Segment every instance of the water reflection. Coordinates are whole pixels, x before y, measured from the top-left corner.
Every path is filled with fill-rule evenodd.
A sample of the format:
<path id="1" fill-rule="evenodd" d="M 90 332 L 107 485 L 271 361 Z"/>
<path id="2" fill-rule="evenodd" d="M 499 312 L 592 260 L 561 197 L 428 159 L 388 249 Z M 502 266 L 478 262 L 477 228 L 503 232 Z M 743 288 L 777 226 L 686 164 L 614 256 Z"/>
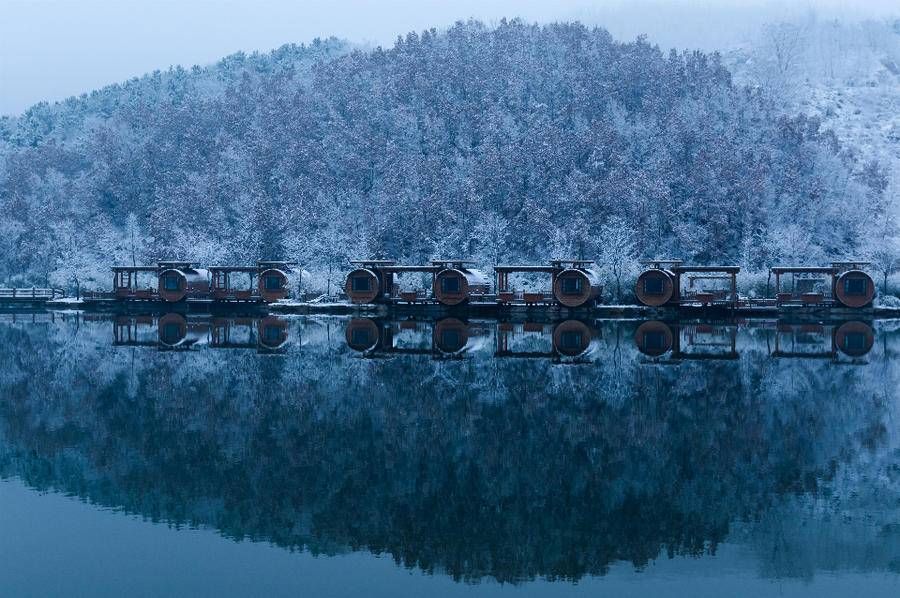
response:
<path id="1" fill-rule="evenodd" d="M 289 339 L 289 328 L 286 320 L 273 316 L 261 318 L 243 317 L 213 317 L 195 316 L 178 313 L 168 313 L 160 316 L 146 315 L 130 315 L 116 316 L 113 320 L 113 346 L 157 347 L 161 350 L 182 350 L 195 349 L 205 346 L 217 349 L 253 349 L 263 352 L 278 352 L 286 347 Z"/>
<path id="2" fill-rule="evenodd" d="M 158 521 L 215 527 L 223 535 L 327 554 L 366 549 L 390 554 L 401 564 L 466 580 L 577 579 L 606 573 L 613 562 L 626 561 L 639 568 L 667 555 L 703 556 L 716 552 L 722 541 L 739 544 L 752 574 L 806 577 L 824 570 L 892 571 L 900 560 L 900 481 L 896 473 L 900 328 L 884 323 L 803 324 L 579 321 L 545 322 L 437 321 L 317 318 L 220 319 L 177 316 L 0 323 L 0 476 L 15 476 L 40 489 L 54 489 Z M 781 358 L 825 351 L 830 359 Z M 260 349 L 281 351 L 279 360 L 260 356 Z M 862 367 L 838 367 L 843 358 Z M 649 361 L 675 367 L 646 367 Z"/>

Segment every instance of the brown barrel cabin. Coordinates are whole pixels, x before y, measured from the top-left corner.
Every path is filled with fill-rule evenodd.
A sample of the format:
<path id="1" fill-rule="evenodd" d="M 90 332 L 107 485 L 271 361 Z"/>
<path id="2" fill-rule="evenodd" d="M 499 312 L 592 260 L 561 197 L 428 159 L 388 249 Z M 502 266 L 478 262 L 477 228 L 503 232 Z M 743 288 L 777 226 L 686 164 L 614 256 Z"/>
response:
<path id="1" fill-rule="evenodd" d="M 453 306 L 465 303 L 475 298 L 484 297 L 490 293 L 490 283 L 488 277 L 480 271 L 471 267 L 474 262 L 462 260 L 433 260 L 432 265 L 436 270 L 433 282 L 433 298 L 445 306 Z"/>
<path id="2" fill-rule="evenodd" d="M 642 304 L 652 307 L 661 307 L 678 300 L 678 278 L 671 268 L 681 265 L 682 261 L 675 259 L 665 259 L 663 260 L 646 260 L 639 262 L 646 268 L 638 277 L 635 289 L 635 295 Z"/>
<path id="3" fill-rule="evenodd" d="M 740 270 L 738 266 L 683 266 L 680 260 L 646 260 L 641 263 L 648 267 L 638 278 L 635 290 L 638 300 L 651 307 L 700 305 L 701 306 L 728 306 L 735 309 L 739 301 L 736 282 L 736 277 Z M 708 286 L 711 281 L 728 282 L 727 288 L 713 287 Z M 703 280 L 706 286 L 701 287 L 694 284 Z M 686 277 L 688 285 L 682 284 Z"/>
<path id="4" fill-rule="evenodd" d="M 210 297 L 210 285 L 209 272 L 204 269 L 194 268 L 192 264 L 188 262 L 165 261 L 159 263 L 158 286 L 158 292 L 161 299 L 168 302 L 178 302 L 190 298 L 206 299 Z"/>
<path id="5" fill-rule="evenodd" d="M 770 268 L 770 276 L 775 278 L 774 298 L 776 306 L 804 306 L 836 305 L 852 308 L 862 308 L 870 305 L 875 295 L 875 284 L 873 278 L 863 269 L 869 265 L 862 262 L 835 262 L 830 266 L 778 266 Z M 789 285 L 782 286 L 783 278 L 790 275 Z"/>
<path id="6" fill-rule="evenodd" d="M 557 270 L 553 275 L 552 290 L 556 301 L 564 307 L 575 308 L 593 305 L 598 302 L 602 293 L 601 277 L 599 271 L 593 267 L 593 260 L 553 260 L 549 263 Z"/>
<path id="7" fill-rule="evenodd" d="M 875 284 L 873 278 L 863 270 L 870 265 L 864 262 L 835 262 L 831 265 L 836 269 L 836 276 L 834 280 L 833 293 L 836 301 L 846 307 L 853 308 L 860 308 L 870 306 L 875 296 Z"/>
<path id="8" fill-rule="evenodd" d="M 292 272 L 292 268 L 297 263 L 282 261 L 257 261 L 259 296 L 263 302 L 270 303 L 285 299 L 289 296 L 289 281 L 288 274 Z"/>
<path id="9" fill-rule="evenodd" d="M 397 264 L 392 260 L 354 260 L 349 263 L 357 267 L 347 275 L 344 291 L 352 303 L 362 304 L 382 302 L 390 298 L 393 292 L 394 272 L 388 268 Z"/>

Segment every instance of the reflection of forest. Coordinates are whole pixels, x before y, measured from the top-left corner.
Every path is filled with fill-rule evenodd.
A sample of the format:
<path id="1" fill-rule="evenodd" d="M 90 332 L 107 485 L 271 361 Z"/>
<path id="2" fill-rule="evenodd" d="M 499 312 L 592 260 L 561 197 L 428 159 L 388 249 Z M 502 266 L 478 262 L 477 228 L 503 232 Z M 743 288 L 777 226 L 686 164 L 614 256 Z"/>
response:
<path id="1" fill-rule="evenodd" d="M 229 537 L 257 539 L 327 553 L 361 549 L 388 552 L 405 564 L 448 573 L 456 578 L 516 580 L 538 576 L 571 578 L 602 573 L 617 559 L 643 565 L 662 554 L 703 554 L 736 532 L 763 563 L 762 569 L 782 575 L 803 575 L 830 564 L 828 551 L 785 535 L 801 513 L 817 522 L 812 504 L 865 483 L 857 472 L 889 461 L 895 442 L 889 424 L 900 379 L 900 332 L 881 325 L 863 367 L 844 367 L 827 360 L 773 358 L 770 329 L 736 327 L 736 359 L 650 363 L 634 344 L 637 323 L 604 322 L 591 334 L 591 361 L 560 365 L 552 359 L 497 359 L 497 326 L 464 337 L 449 331 L 440 338 L 473 349 L 462 359 L 438 359 L 413 351 L 386 359 L 366 359 L 349 347 L 345 319 L 287 320 L 288 349 L 278 356 L 250 351 L 161 351 L 112 345 L 111 321 L 61 321 L 31 324 L 0 324 L 0 427 L 0 475 L 17 475 L 35 487 L 61 490 L 156 520 L 212 526 Z M 868 535 L 869 527 L 855 526 L 853 540 L 841 540 L 840 566 L 886 570 L 900 554 L 900 532 L 887 525 Z M 552 327 L 517 327 L 510 350 L 538 354 L 541 346 L 553 347 Z M 697 346 L 732 351 L 731 331 L 692 330 Z M 397 327 L 391 346 L 429 346 L 437 338 L 428 331 Z M 895 509 L 897 495 L 888 484 L 858 509 Z"/>

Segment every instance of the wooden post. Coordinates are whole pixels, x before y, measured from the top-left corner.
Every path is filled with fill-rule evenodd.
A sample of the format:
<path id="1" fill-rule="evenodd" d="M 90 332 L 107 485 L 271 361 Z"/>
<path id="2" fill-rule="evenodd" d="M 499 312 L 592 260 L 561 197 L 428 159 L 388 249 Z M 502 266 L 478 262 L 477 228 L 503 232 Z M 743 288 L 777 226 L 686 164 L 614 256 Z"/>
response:
<path id="1" fill-rule="evenodd" d="M 736 273 L 732 272 L 731 275 L 731 281 L 732 301 L 733 307 L 736 308 L 738 301 L 736 287 Z"/>

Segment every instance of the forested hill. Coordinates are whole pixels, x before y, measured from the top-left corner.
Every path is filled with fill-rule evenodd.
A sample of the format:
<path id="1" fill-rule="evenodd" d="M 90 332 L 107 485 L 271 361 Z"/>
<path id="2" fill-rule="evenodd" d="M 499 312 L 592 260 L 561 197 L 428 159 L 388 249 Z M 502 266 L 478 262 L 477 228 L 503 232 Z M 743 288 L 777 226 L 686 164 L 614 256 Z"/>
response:
<path id="1" fill-rule="evenodd" d="M 68 285 L 77 271 L 82 285 L 108 286 L 110 263 L 145 262 L 168 256 L 211 262 L 249 262 L 259 257 L 296 259 L 315 273 L 338 272 L 350 256 L 381 256 L 414 261 L 431 257 L 472 256 L 486 265 L 515 260 L 541 261 L 553 256 L 608 257 L 610 251 L 625 251 L 631 257 L 666 254 L 703 262 L 733 262 L 752 269 L 784 260 L 810 262 L 866 251 L 869 240 L 884 234 L 885 171 L 878 165 L 857 163 L 817 121 L 801 116 L 790 118 L 755 91 L 735 85 L 717 57 L 696 52 L 666 55 L 646 40 L 619 44 L 605 31 L 576 24 L 530 25 L 513 20 L 493 28 L 474 22 L 400 38 L 392 49 L 350 50 L 336 40 L 286 47 L 266 55 L 234 55 L 213 66 L 153 74 L 55 105 L 39 105 L 0 126 L 0 281 Z"/>

